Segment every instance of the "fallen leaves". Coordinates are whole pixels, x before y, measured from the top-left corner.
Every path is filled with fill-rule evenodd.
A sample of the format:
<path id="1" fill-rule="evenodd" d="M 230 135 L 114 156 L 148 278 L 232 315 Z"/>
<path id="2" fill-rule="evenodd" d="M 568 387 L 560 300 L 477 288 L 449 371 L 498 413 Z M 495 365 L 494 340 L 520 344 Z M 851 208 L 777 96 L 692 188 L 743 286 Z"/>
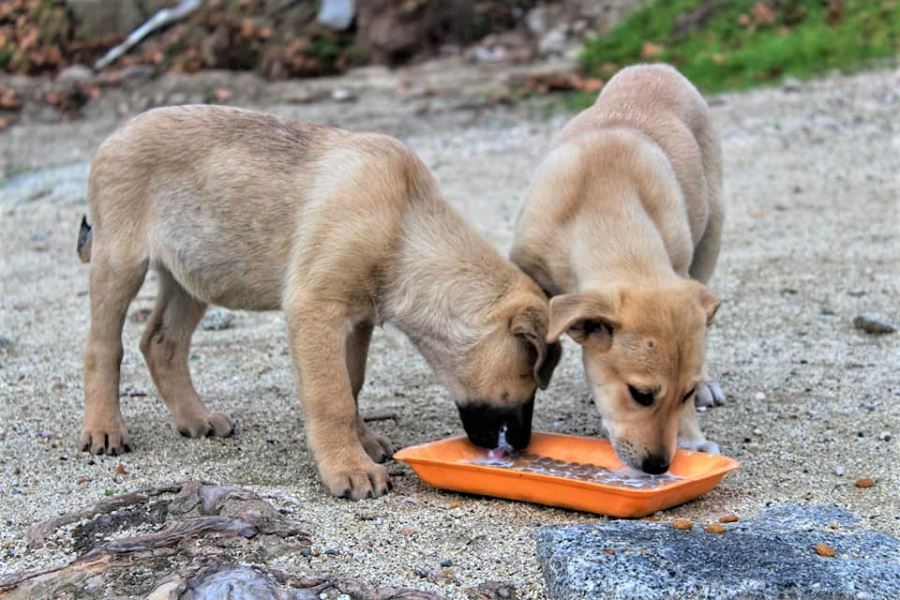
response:
<path id="1" fill-rule="evenodd" d="M 732 514 L 727 514 L 729 515 L 724 515 L 719 518 L 719 523 L 733 523 L 739 521 L 739 516 Z"/>
<path id="2" fill-rule="evenodd" d="M 0 86 L 0 109 L 7 110 L 17 110 L 21 108 L 22 100 L 16 91 L 6 86 Z"/>
<path id="3" fill-rule="evenodd" d="M 649 41 L 644 41 L 641 48 L 641 57 L 644 59 L 655 59 L 659 57 L 663 54 L 664 48 L 661 46 Z"/>

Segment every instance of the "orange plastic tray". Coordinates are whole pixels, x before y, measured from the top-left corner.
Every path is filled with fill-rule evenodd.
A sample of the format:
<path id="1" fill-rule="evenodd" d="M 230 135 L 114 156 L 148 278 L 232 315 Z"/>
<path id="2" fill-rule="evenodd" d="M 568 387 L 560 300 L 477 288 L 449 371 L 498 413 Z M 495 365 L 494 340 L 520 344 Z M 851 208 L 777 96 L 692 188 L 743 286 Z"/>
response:
<path id="1" fill-rule="evenodd" d="M 475 464 L 470 462 L 485 457 L 485 450 L 472 445 L 464 435 L 404 449 L 394 455 L 395 459 L 408 463 L 424 482 L 434 487 L 473 494 L 523 501 L 618 517 L 635 518 L 676 506 L 701 496 L 717 485 L 724 475 L 740 466 L 738 462 L 725 456 L 678 450 L 669 472 L 684 479 L 647 489 L 630 488 L 564 478 L 557 476 Z M 530 453 L 570 462 L 589 463 L 615 470 L 622 466 L 608 440 L 535 432 L 527 449 Z"/>

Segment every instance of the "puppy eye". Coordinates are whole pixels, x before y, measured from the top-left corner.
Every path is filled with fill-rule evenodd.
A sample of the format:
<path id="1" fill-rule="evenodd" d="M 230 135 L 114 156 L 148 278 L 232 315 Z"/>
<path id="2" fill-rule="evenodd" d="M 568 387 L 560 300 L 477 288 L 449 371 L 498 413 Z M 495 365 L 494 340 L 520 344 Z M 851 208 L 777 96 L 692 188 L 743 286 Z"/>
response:
<path id="1" fill-rule="evenodd" d="M 655 391 L 647 391 L 641 390 L 630 385 L 627 386 L 632 397 L 639 405 L 647 407 L 653 404 L 655 397 Z"/>
<path id="2" fill-rule="evenodd" d="M 683 398 L 683 402 L 687 402 L 694 394 L 697 388 L 693 388 L 687 392 Z"/>

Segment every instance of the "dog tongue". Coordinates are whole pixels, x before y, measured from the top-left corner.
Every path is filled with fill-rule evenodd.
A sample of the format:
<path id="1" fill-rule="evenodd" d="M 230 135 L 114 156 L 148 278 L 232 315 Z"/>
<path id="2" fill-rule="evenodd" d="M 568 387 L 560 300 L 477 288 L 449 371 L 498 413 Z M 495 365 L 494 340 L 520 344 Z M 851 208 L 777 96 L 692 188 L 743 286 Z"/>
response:
<path id="1" fill-rule="evenodd" d="M 507 426 L 503 425 L 500 430 L 498 436 L 498 440 L 496 448 L 488 452 L 488 458 L 495 459 L 503 458 L 506 454 L 511 453 L 514 449 L 508 442 L 506 436 Z"/>

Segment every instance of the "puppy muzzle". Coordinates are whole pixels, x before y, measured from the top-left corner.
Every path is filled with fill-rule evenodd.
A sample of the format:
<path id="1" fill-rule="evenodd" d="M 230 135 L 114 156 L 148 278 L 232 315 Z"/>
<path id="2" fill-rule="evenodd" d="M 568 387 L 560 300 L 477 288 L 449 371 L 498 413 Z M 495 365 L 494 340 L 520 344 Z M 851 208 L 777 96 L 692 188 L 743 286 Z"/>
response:
<path id="1" fill-rule="evenodd" d="M 501 429 L 506 426 L 506 441 L 516 450 L 524 448 L 530 443 L 532 417 L 534 405 L 533 395 L 526 403 L 512 407 L 499 407 L 493 406 L 486 402 L 477 400 L 458 405 L 461 420 L 467 435 L 473 443 L 484 448 L 492 449 L 497 448 Z"/>

